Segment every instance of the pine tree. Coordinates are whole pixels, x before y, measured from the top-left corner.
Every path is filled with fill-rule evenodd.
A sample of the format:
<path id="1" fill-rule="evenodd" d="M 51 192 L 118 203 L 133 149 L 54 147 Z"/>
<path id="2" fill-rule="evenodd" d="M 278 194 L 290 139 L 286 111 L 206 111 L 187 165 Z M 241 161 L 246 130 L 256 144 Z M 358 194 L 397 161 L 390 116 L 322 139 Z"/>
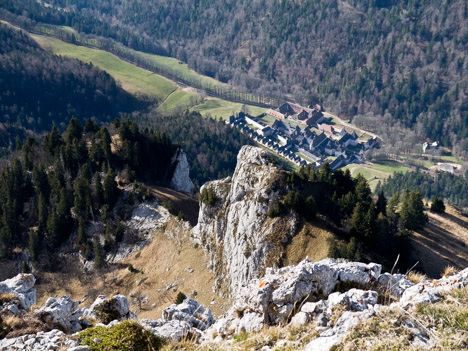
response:
<path id="1" fill-rule="evenodd" d="M 445 211 L 445 206 L 443 201 L 444 200 L 436 196 L 433 197 L 432 203 L 430 208 L 431 212 L 440 213 L 444 213 Z"/>
<path id="2" fill-rule="evenodd" d="M 385 214 L 386 212 L 387 204 L 387 200 L 385 196 L 383 191 L 381 190 L 378 195 L 378 198 L 376 204 L 376 208 L 377 214 L 381 214 L 379 213 Z"/>
<path id="3" fill-rule="evenodd" d="M 428 220 L 427 216 L 424 212 L 424 205 L 422 199 L 421 193 L 416 190 L 410 193 L 406 188 L 403 194 L 400 215 L 402 220 L 402 224 L 406 229 L 411 230 L 416 230 L 422 228 L 426 224 Z"/>
<path id="4" fill-rule="evenodd" d="M 115 180 L 115 175 L 111 168 L 109 168 L 107 173 L 106 174 L 104 179 L 103 192 L 103 202 L 109 206 L 111 209 L 115 203 L 117 199 L 118 193 L 118 189 L 117 184 Z"/>
<path id="5" fill-rule="evenodd" d="M 358 238 L 362 239 L 366 237 L 368 228 L 367 227 L 366 220 L 367 212 L 364 206 L 359 202 L 358 202 L 355 207 L 352 214 L 350 222 L 350 235 Z"/>
<path id="6" fill-rule="evenodd" d="M 31 258 L 32 262 L 37 262 L 38 258 L 39 250 L 39 238 L 38 233 L 34 230 L 30 230 L 29 233 L 29 251 Z"/>
<path id="7" fill-rule="evenodd" d="M 80 246 L 86 243 L 87 241 L 87 233 L 85 221 L 83 218 L 84 217 L 80 217 L 78 221 L 78 236 L 77 241 Z"/>
<path id="8" fill-rule="evenodd" d="M 97 237 L 95 237 L 94 240 L 93 248 L 94 256 L 94 268 L 99 269 L 103 267 L 105 261 L 104 258 L 104 251 L 102 246 Z"/>
<path id="9" fill-rule="evenodd" d="M 94 196 L 95 204 L 96 208 L 100 208 L 103 202 L 103 190 L 100 173 L 99 172 L 95 172 L 94 179 Z"/>

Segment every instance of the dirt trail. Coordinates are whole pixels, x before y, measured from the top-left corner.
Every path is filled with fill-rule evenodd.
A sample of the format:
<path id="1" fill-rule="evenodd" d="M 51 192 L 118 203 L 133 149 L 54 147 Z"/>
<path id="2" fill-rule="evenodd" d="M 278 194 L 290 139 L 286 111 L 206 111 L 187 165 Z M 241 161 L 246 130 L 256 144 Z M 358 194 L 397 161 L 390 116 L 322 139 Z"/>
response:
<path id="1" fill-rule="evenodd" d="M 448 265 L 461 269 L 468 267 L 468 218 L 463 216 L 458 210 L 448 205 L 445 214 L 435 214 L 428 211 L 429 221 L 424 230 L 422 230 L 414 233 L 411 241 L 413 257 L 412 258 L 419 261 L 427 274 L 431 277 L 439 277 L 444 268 Z"/>

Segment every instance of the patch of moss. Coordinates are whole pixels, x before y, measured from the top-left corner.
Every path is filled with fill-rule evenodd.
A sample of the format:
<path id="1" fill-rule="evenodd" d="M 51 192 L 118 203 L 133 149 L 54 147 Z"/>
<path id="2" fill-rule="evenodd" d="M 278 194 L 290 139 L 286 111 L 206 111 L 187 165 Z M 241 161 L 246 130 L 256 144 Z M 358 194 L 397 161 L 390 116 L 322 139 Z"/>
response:
<path id="1" fill-rule="evenodd" d="M 151 332 L 146 330 L 139 323 L 132 321 L 125 321 L 109 328 L 101 327 L 102 326 L 87 329 L 79 333 L 75 338 L 78 338 L 81 345 L 86 345 L 90 347 L 91 351 L 122 351 L 126 350 L 141 351 L 156 351 L 161 349 L 165 341 Z"/>
<path id="2" fill-rule="evenodd" d="M 110 299 L 106 301 L 105 301 L 94 308 L 94 311 L 96 315 L 100 321 L 105 324 L 108 324 L 114 320 L 118 320 L 121 317 L 119 312 L 116 309 L 114 305 L 115 301 L 115 299 Z"/>

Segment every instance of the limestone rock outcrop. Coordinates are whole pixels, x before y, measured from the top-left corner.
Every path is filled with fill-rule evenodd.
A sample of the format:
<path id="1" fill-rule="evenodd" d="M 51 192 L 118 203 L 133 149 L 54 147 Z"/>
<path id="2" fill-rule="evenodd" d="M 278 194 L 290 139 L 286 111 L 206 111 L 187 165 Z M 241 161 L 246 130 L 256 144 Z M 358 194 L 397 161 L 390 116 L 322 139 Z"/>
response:
<path id="1" fill-rule="evenodd" d="M 175 190 L 188 193 L 192 193 L 194 188 L 193 182 L 191 180 L 189 174 L 190 167 L 185 154 L 180 148 L 173 157 L 171 163 L 176 165 L 172 178 L 170 182 L 170 187 Z"/>
<path id="2" fill-rule="evenodd" d="M 33 334 L 29 334 L 14 338 L 4 339 L 0 340 L 0 351 L 10 351 L 29 350 L 40 351 L 61 350 L 65 349 L 71 351 L 84 351 L 91 350 L 86 346 L 79 346 L 76 340 L 68 338 L 66 334 L 59 330 L 55 329 L 48 332 L 43 331 Z"/>
<path id="3" fill-rule="evenodd" d="M 330 295 L 331 303 L 336 305 L 342 303 L 341 299 L 356 310 L 361 310 L 367 307 L 367 303 L 359 303 L 359 298 L 355 297 L 352 292 L 347 295 L 337 296 L 330 293 L 341 284 L 360 286 L 364 287 L 377 280 L 380 274 L 381 266 L 373 263 L 368 264 L 353 262 L 347 262 L 331 259 L 326 259 L 319 262 L 315 262 L 305 259 L 296 266 L 290 266 L 279 269 L 267 268 L 265 276 L 260 279 L 254 279 L 240 294 L 229 311 L 227 317 L 219 319 L 214 326 L 218 335 L 224 336 L 228 330 L 237 333 L 245 331 L 249 332 L 261 330 L 265 325 L 287 324 L 297 311 L 300 305 L 305 304 L 306 308 L 312 309 L 306 302 L 310 300 L 319 300 Z M 376 303 L 376 294 L 371 294 L 372 298 L 365 298 L 370 303 Z"/>
<path id="4" fill-rule="evenodd" d="M 212 194 L 214 198 L 211 202 L 201 201 L 198 223 L 191 234 L 195 241 L 201 245 L 210 255 L 210 266 L 215 272 L 215 291 L 224 288 L 234 296 L 251 280 L 258 277 L 266 266 L 275 264 L 278 258 L 274 256 L 274 246 L 286 242 L 295 234 L 297 221 L 293 215 L 281 218 L 271 218 L 267 216 L 268 210 L 279 200 L 281 190 L 284 190 L 285 175 L 272 161 L 268 153 L 260 148 L 245 145 L 240 151 L 237 158 L 237 166 L 232 177 L 206 183 L 201 190 Z"/>
<path id="5" fill-rule="evenodd" d="M 16 296 L 15 300 L 19 308 L 23 309 L 27 309 L 36 303 L 36 290 L 34 286 L 36 280 L 33 274 L 19 274 L 18 275 L 10 279 L 0 282 L 0 294 L 10 293 Z"/>
<path id="6" fill-rule="evenodd" d="M 163 310 L 161 319 L 155 320 L 144 319 L 139 321 L 146 329 L 150 330 L 157 335 L 168 340 L 179 341 L 190 336 L 195 339 L 199 339 L 203 334 L 203 332 L 215 322 L 214 318 L 210 310 L 205 308 L 196 301 L 192 299 L 186 299 L 180 304 L 173 304 Z"/>

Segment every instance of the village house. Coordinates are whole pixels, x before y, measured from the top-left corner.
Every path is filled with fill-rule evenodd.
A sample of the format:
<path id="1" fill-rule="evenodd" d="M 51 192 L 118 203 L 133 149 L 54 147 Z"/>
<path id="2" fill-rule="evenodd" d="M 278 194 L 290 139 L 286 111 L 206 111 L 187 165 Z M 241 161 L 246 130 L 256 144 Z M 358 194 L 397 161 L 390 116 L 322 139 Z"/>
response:
<path id="1" fill-rule="evenodd" d="M 299 166 L 309 164 L 318 167 L 331 155 L 337 158 L 331 162 L 332 169 L 337 169 L 351 163 L 361 163 L 364 151 L 378 146 L 377 138 L 370 139 L 364 143 L 360 143 L 356 132 L 348 133 L 344 128 L 338 132 L 332 125 L 320 122 L 324 115 L 317 109 L 304 108 L 298 105 L 290 103 L 285 103 L 271 113 L 266 113 L 275 117 L 276 112 L 285 118 L 277 116 L 270 127 L 259 117 L 255 118 L 244 113 L 229 117 L 226 122 L 252 137 L 252 139 Z M 322 132 L 318 135 L 309 127 L 302 128 L 287 121 L 294 119 L 304 121 L 304 117 L 307 124 L 312 122 Z M 329 137 L 325 132 L 329 133 Z"/>

